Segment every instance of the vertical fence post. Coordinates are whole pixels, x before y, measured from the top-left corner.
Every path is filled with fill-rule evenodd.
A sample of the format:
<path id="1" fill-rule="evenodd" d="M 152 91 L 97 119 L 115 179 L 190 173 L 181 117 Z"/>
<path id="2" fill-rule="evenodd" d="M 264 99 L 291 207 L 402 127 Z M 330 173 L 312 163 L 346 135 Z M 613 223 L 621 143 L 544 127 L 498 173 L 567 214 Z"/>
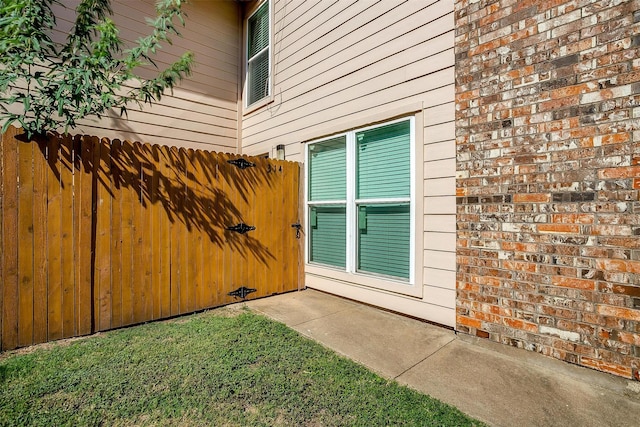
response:
<path id="1" fill-rule="evenodd" d="M 2 334 L 2 341 L 3 349 L 12 349 L 18 346 L 18 316 L 17 312 L 18 292 L 18 245 L 16 244 L 18 235 L 18 208 L 17 203 L 18 195 L 17 142 L 15 138 L 17 130 L 11 126 L 3 136 L 3 180 L 2 184 L 3 196 L 3 232 L 2 251 L 3 291 Z"/>

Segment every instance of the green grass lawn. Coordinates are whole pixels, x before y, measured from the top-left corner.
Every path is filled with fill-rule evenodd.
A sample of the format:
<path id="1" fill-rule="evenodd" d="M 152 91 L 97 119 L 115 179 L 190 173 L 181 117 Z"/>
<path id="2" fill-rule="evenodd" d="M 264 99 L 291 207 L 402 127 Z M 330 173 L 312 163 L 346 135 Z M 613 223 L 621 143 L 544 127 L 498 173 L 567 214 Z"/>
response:
<path id="1" fill-rule="evenodd" d="M 316 426 L 353 425 L 372 426 L 395 425 L 444 426 L 481 425 L 453 407 L 385 379 L 305 338 L 283 325 L 241 308 L 224 308 L 173 320 L 148 324 L 101 334 L 83 339 L 49 344 L 0 356 L 0 425 L 38 425 L 47 426 L 76 425 L 207 425 L 222 426 L 273 425 Z"/>

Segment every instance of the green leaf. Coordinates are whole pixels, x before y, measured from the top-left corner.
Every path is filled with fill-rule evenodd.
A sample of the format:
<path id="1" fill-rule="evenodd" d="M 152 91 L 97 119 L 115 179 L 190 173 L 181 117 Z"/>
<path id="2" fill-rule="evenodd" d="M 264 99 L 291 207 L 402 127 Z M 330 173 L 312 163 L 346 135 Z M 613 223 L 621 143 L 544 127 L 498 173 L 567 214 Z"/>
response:
<path id="1" fill-rule="evenodd" d="M 78 4 L 74 23 L 65 44 L 54 44 L 50 36 L 55 27 L 55 17 L 50 7 L 58 0 L 3 0 L 0 4 L 0 54 L 3 59 L 3 66 L 0 70 L 0 111 L 4 111 L 0 117 L 8 123 L 19 122 L 28 133 L 42 133 L 59 128 L 75 128 L 77 120 L 92 115 L 102 117 L 109 108 L 119 108 L 122 116 L 127 114 L 127 104 L 134 103 L 141 107 L 160 99 L 165 90 L 170 89 L 192 71 L 193 55 L 185 55 L 154 78 L 145 79 L 135 73 L 135 69 L 143 64 L 158 67 L 152 56 L 162 49 L 160 41 L 170 41 L 169 34 L 179 34 L 173 20 L 184 26 L 184 16 L 181 7 L 184 2 L 180 0 L 162 0 L 157 5 L 157 16 L 149 21 L 152 30 L 148 36 L 140 38 L 134 46 L 124 52 L 116 25 L 109 17 L 112 13 L 110 0 L 81 0 Z M 115 95 L 127 81 L 139 82 L 138 89 L 131 90 L 125 95 Z M 9 105 L 22 103 L 22 114 L 9 114 Z M 27 85 L 15 84 L 22 81 Z"/>

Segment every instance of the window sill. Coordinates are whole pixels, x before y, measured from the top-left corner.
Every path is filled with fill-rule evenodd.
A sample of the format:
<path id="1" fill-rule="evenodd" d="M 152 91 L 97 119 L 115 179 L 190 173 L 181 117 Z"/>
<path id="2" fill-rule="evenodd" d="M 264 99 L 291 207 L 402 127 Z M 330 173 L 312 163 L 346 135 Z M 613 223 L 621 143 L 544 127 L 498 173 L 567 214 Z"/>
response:
<path id="1" fill-rule="evenodd" d="M 272 96 L 268 96 L 254 103 L 249 106 L 244 107 L 243 112 L 243 116 L 246 116 L 255 112 L 274 102 L 274 97 Z"/>
<path id="2" fill-rule="evenodd" d="M 347 284 L 381 290 L 413 297 L 422 298 L 423 294 L 423 286 L 399 280 L 388 279 L 362 273 L 351 273 L 330 267 L 306 263 L 304 272 L 329 279 L 347 283 Z"/>

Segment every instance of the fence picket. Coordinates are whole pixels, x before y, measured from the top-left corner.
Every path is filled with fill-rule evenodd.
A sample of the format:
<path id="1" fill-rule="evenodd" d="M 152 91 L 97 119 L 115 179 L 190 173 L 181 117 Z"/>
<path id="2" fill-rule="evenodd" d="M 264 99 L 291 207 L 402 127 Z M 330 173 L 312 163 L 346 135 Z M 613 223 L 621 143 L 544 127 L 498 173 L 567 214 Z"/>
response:
<path id="1" fill-rule="evenodd" d="M 238 288 L 237 279 L 237 265 L 240 259 L 237 255 L 235 244 L 236 233 L 226 230 L 226 227 L 234 225 L 238 223 L 239 219 L 233 209 L 230 209 L 227 214 L 221 219 L 223 226 L 222 238 L 223 242 L 222 246 L 224 275 L 223 283 L 221 287 L 222 291 L 220 296 L 223 304 L 230 303 L 235 301 L 234 297 L 227 295 L 232 291 Z M 220 169 L 222 174 L 224 185 L 224 189 L 223 196 L 220 198 L 218 208 L 224 210 L 226 202 L 231 206 L 235 206 L 238 191 L 233 185 L 231 176 L 235 168 L 227 162 L 232 158 L 226 153 L 221 156 Z"/>
<path id="2" fill-rule="evenodd" d="M 2 249 L 3 275 L 3 286 L 2 341 L 3 349 L 10 349 L 18 346 L 18 272 L 18 245 L 16 244 L 18 236 L 18 163 L 17 142 L 15 138 L 17 131 L 11 127 L 3 137 L 3 181 L 2 185 L 3 191 L 3 245 Z"/>
<path id="3" fill-rule="evenodd" d="M 152 257 L 149 261 L 150 273 L 150 281 L 152 300 L 152 304 L 151 319 L 157 319 L 161 318 L 161 308 L 162 294 L 160 280 L 162 266 L 161 265 L 161 257 L 160 224 L 159 222 L 160 216 L 158 200 L 159 167 L 158 166 L 159 160 L 157 148 L 145 143 L 144 148 L 144 153 L 148 160 L 148 199 L 150 244 Z"/>
<path id="4" fill-rule="evenodd" d="M 74 224 L 77 219 L 73 207 L 74 202 L 73 197 L 73 142 L 71 136 L 64 136 L 61 141 L 61 169 L 60 167 L 62 201 L 61 212 L 62 221 L 61 222 L 61 256 L 62 260 L 61 264 L 62 274 L 62 335 L 64 338 L 76 336 L 77 332 L 76 327 L 76 288 L 77 284 L 74 275 L 74 263 L 75 261 L 73 239 Z"/>
<path id="5" fill-rule="evenodd" d="M 134 220 L 134 213 L 135 193 L 133 189 L 135 177 L 135 173 L 130 163 L 132 156 L 131 145 L 125 141 L 122 144 L 121 162 L 122 172 L 122 181 L 120 195 L 121 199 L 122 245 L 122 326 L 129 325 L 134 323 L 134 314 L 133 301 L 134 297 L 133 290 L 134 278 L 133 274 L 134 246 L 134 232 L 133 228 Z"/>
<path id="6" fill-rule="evenodd" d="M 109 151 L 109 155 L 111 176 L 105 178 L 105 190 L 109 190 L 112 196 L 111 205 L 111 241 L 110 245 L 111 261 L 110 271 L 111 273 L 111 303 L 110 324 L 112 328 L 123 326 L 122 308 L 123 282 L 123 233 L 122 210 L 122 187 L 123 173 L 120 162 L 122 149 L 120 140 L 114 140 L 110 142 Z"/>
<path id="7" fill-rule="evenodd" d="M 106 140 L 99 141 L 92 139 L 84 141 L 88 147 L 90 142 L 94 149 L 92 160 L 95 168 L 95 191 L 96 195 L 95 230 L 94 303 L 94 320 L 95 330 L 103 331 L 112 328 L 112 286 L 111 267 L 113 263 L 111 249 L 112 232 L 113 228 L 111 223 L 112 217 L 111 177 L 112 175 L 110 153 L 111 155 L 110 143 Z"/>
<path id="8" fill-rule="evenodd" d="M 48 272 L 47 307 L 47 339 L 52 341 L 63 337 L 62 327 L 62 238 L 61 234 L 62 226 L 62 219 L 61 156 L 60 137 L 49 138 L 48 144 L 47 173 L 47 268 Z"/>
<path id="9" fill-rule="evenodd" d="M 160 236 L 158 244 L 160 252 L 159 259 L 160 273 L 159 277 L 160 303 L 160 318 L 170 317 L 172 312 L 171 305 L 172 300 L 171 285 L 171 247 L 172 243 L 171 238 L 170 203 L 169 174 L 171 169 L 168 167 L 169 155 L 167 147 L 162 147 L 154 146 L 154 151 L 157 151 L 158 161 L 158 183 L 156 209 L 159 216 L 158 220 L 159 224 Z"/>
<path id="10" fill-rule="evenodd" d="M 33 167 L 34 180 L 33 195 L 33 203 L 34 249 L 34 307 L 33 330 L 33 344 L 47 342 L 47 278 L 48 274 L 47 263 L 47 189 L 47 142 L 43 139 L 37 139 L 37 150 L 41 154 L 37 154 L 34 146 Z"/>
<path id="11" fill-rule="evenodd" d="M 33 144 L 25 143 L 18 143 L 18 238 L 16 242 L 18 246 L 18 279 L 19 283 L 18 292 L 18 346 L 32 345 L 33 341 L 33 292 L 34 288 L 33 255 L 34 244 L 33 239 Z"/>
<path id="12" fill-rule="evenodd" d="M 181 305 L 180 296 L 180 265 L 179 260 L 181 247 L 180 246 L 180 221 L 179 217 L 180 213 L 179 208 L 180 199 L 182 195 L 179 192 L 179 175 L 178 152 L 175 147 L 163 147 L 168 161 L 167 190 L 171 212 L 170 225 L 170 242 L 171 249 L 170 262 L 171 315 L 174 316 L 180 314 Z"/>
<path id="13" fill-rule="evenodd" d="M 141 261 L 140 278 L 144 296 L 142 302 L 141 317 L 145 320 L 153 319 L 153 308 L 154 298 L 152 284 L 152 269 L 154 255 L 153 251 L 151 229 L 152 229 L 151 188 L 152 173 L 151 170 L 151 159 L 149 158 L 147 144 L 134 143 L 135 152 L 140 162 L 140 201 L 139 205 L 140 211 L 140 235 L 141 239 L 140 257 Z"/>
<path id="14" fill-rule="evenodd" d="M 76 259 L 75 271 L 76 289 L 76 309 L 77 335 L 84 335 L 89 334 L 93 331 L 92 327 L 93 317 L 92 309 L 93 305 L 92 260 L 92 247 L 95 246 L 92 222 L 93 218 L 93 197 L 95 193 L 93 186 L 96 162 L 94 156 L 94 151 L 99 148 L 100 141 L 94 137 L 85 137 L 75 136 L 74 141 L 75 164 L 74 175 L 74 206 L 76 221 L 74 225 L 74 251 Z"/>
<path id="15" fill-rule="evenodd" d="M 190 312 L 191 303 L 190 298 L 190 292 L 188 279 L 189 261 L 189 225 L 190 217 L 187 212 L 187 202 L 188 194 L 187 175 L 189 172 L 186 156 L 184 148 L 179 148 L 177 158 L 180 166 L 178 170 L 179 176 L 179 188 L 178 193 L 179 197 L 178 208 L 179 215 L 177 218 L 178 227 L 180 231 L 178 235 L 179 253 L 179 257 L 177 261 L 179 269 L 180 303 L 180 312 L 181 314 Z"/>
<path id="16" fill-rule="evenodd" d="M 4 285 L 5 281 L 4 264 L 3 259 L 0 259 L 0 283 L 4 284 L 0 291 L 0 351 L 4 350 L 3 339 L 3 335 L 4 301 L 5 303 L 4 294 Z M 0 162 L 0 196 L 3 196 L 2 190 L 4 182 L 4 158 L 5 144 L 8 145 L 8 141 L 4 140 L 5 136 L 1 134 L 0 139 Z M 4 206 L 3 201 L 4 197 L 0 197 L 0 249 L 4 249 Z"/>

